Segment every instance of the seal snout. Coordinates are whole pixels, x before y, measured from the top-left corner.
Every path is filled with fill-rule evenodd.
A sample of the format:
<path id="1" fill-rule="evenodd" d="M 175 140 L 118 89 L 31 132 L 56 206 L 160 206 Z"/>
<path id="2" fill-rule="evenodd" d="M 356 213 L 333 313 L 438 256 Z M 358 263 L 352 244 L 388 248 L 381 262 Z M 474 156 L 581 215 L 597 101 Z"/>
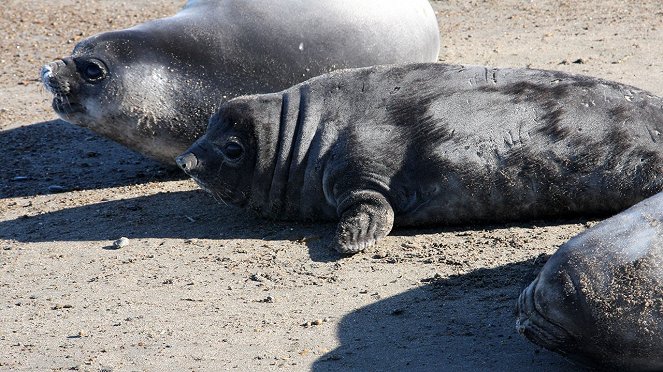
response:
<path id="1" fill-rule="evenodd" d="M 188 174 L 194 170 L 198 165 L 198 158 L 191 152 L 186 152 L 176 158 L 176 162 L 179 167 Z"/>
<path id="2" fill-rule="evenodd" d="M 63 95 L 69 93 L 70 87 L 68 83 L 60 81 L 57 76 L 59 70 L 66 66 L 65 62 L 62 60 L 58 60 L 45 65 L 41 68 L 40 73 L 40 79 L 48 91 L 49 91 L 55 95 Z"/>
<path id="3" fill-rule="evenodd" d="M 40 71 L 40 80 L 45 84 L 52 78 L 53 72 L 53 67 L 49 64 L 47 64 L 42 67 Z"/>
<path id="4" fill-rule="evenodd" d="M 540 346 L 556 351 L 562 351 L 567 344 L 573 343 L 576 338 L 558 322 L 565 318 L 560 308 L 564 306 L 563 302 L 556 297 L 557 288 L 549 288 L 550 284 L 540 277 L 537 277 L 521 294 L 518 301 L 517 308 L 518 317 L 516 323 L 516 328 L 519 333 L 531 341 Z M 552 302 L 550 297 L 553 297 Z"/>

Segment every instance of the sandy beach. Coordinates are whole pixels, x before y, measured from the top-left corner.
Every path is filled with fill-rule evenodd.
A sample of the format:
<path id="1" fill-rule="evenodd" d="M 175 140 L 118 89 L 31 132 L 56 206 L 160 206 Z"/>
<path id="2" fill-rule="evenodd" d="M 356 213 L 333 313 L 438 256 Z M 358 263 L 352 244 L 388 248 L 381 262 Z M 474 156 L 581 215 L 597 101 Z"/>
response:
<path id="1" fill-rule="evenodd" d="M 218 205 L 186 177 L 85 129 L 58 120 L 50 106 L 51 97 L 37 80 L 41 65 L 70 53 L 76 42 L 95 33 L 122 28 L 177 12 L 184 0 L 141 0 L 122 2 L 99 0 L 5 0 L 0 11 L 0 150 L 0 306 L 0 370 L 160 371 L 165 370 L 312 371 L 572 371 L 578 368 L 561 357 L 529 343 L 516 333 L 514 309 L 517 297 L 558 246 L 596 221 L 580 219 L 450 228 L 398 229 L 378 245 L 352 257 L 342 257 L 329 248 L 334 225 L 269 222 L 242 211 Z M 487 0 L 483 1 L 431 1 L 438 16 L 441 36 L 440 62 L 549 69 L 597 76 L 663 94 L 663 10 L 660 1 Z M 112 243 L 123 236 L 130 240 L 127 246 L 113 250 Z"/>

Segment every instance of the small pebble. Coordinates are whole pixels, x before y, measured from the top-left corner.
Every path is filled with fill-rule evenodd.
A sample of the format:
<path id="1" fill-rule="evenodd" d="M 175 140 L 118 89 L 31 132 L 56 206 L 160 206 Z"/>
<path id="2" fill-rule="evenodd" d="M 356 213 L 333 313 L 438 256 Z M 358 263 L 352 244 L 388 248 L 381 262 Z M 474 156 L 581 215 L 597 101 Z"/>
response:
<path id="1" fill-rule="evenodd" d="M 383 259 L 387 257 L 388 257 L 388 252 L 377 251 L 372 257 L 374 259 Z"/>
<path id="2" fill-rule="evenodd" d="M 50 310 L 55 310 L 66 309 L 73 308 L 73 305 L 69 304 L 56 304 L 50 308 L 52 309 Z"/>
<path id="3" fill-rule="evenodd" d="M 125 237 L 121 237 L 121 238 L 113 242 L 113 245 L 112 245 L 114 249 L 119 249 L 124 247 L 128 245 L 129 243 L 129 239 Z"/>
<path id="4" fill-rule="evenodd" d="M 253 281 L 260 282 L 262 282 L 269 279 L 267 275 L 260 273 L 254 273 L 250 275 L 249 279 Z"/>
<path id="5" fill-rule="evenodd" d="M 308 321 L 300 325 L 307 328 L 309 328 L 308 327 L 321 325 L 324 323 L 329 321 L 329 318 L 326 318 L 322 319 L 317 319 L 312 321 Z"/>

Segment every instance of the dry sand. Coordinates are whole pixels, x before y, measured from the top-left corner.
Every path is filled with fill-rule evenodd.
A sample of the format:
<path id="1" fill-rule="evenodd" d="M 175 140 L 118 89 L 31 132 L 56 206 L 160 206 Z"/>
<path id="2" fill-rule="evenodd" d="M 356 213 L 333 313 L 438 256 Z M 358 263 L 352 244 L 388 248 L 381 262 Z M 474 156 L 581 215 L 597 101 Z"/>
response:
<path id="1" fill-rule="evenodd" d="M 327 248 L 333 225 L 272 223 L 214 203 L 189 180 L 88 131 L 57 120 L 50 108 L 50 97 L 36 81 L 40 65 L 70 52 L 75 42 L 94 33 L 127 26 L 174 13 L 185 1 L 3 0 L 0 21 L 3 38 L 0 44 L 0 299 L 0 370 L 281 370 L 438 371 L 449 370 L 560 371 L 577 369 L 561 357 L 530 344 L 515 333 L 513 310 L 517 296 L 557 246 L 586 227 L 589 221 L 536 221 L 523 225 L 476 226 L 454 229 L 397 230 L 377 247 L 346 259 Z M 442 62 L 555 69 L 604 77 L 663 94 L 663 10 L 659 0 L 598 1 L 504 0 L 472 1 L 454 0 L 433 2 L 441 25 Z M 112 249 L 113 241 L 124 236 L 131 240 L 124 248 Z"/>

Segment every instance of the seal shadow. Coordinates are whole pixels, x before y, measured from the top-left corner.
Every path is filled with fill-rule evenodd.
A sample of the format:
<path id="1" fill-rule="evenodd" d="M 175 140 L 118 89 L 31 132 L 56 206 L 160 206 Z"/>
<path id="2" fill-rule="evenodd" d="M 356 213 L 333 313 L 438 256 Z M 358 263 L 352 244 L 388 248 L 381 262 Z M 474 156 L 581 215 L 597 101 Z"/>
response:
<path id="1" fill-rule="evenodd" d="M 522 289 L 533 280 L 547 259 L 539 257 L 494 268 L 482 268 L 465 274 L 442 278 L 437 277 L 423 280 L 427 284 L 364 307 L 344 316 L 337 327 L 340 346 L 324 355 L 315 362 L 312 370 L 317 372 L 330 371 L 557 371 L 577 371 L 582 369 L 556 354 L 528 342 L 515 331 L 515 308 L 517 299 Z"/>
<path id="2" fill-rule="evenodd" d="M 315 261 L 326 262 L 338 260 L 342 256 L 330 248 L 329 243 L 333 228 L 332 224 L 312 223 L 279 222 L 262 219 L 248 211 L 221 205 L 205 192 L 201 190 L 165 192 L 132 198 L 108 201 L 69 208 L 33 215 L 26 214 L 11 220 L 0 221 L 0 238 L 26 242 L 77 241 L 96 241 L 115 240 L 123 236 L 130 239 L 151 238 L 196 239 L 238 239 L 287 240 L 299 242 L 308 246 L 311 258 Z M 21 208 L 20 201 L 15 207 Z"/>
<path id="3" fill-rule="evenodd" d="M 3 160 L 0 164 L 0 198 L 31 196 L 54 192 L 106 188 L 157 181 L 186 178 L 185 174 L 178 169 L 165 167 L 110 140 L 104 138 L 87 129 L 79 127 L 61 120 L 51 120 L 0 131 L 0 148 L 3 154 Z"/>
<path id="4" fill-rule="evenodd" d="M 335 223 L 276 221 L 260 218 L 250 211 L 221 205 L 205 192 L 198 189 L 189 191 L 163 192 L 142 196 L 101 202 L 35 214 L 29 208 L 32 204 L 28 201 L 15 201 L 13 207 L 19 209 L 24 205 L 26 214 L 14 213 L 15 219 L 0 221 L 0 238 L 26 242 L 79 241 L 102 241 L 115 240 L 122 236 L 132 239 L 148 238 L 197 239 L 254 239 L 271 241 L 286 240 L 295 241 L 307 246 L 311 260 L 318 262 L 333 262 L 345 257 L 332 248 L 333 237 L 336 227 Z M 510 226 L 535 226 L 527 223 L 487 226 L 443 226 L 419 228 L 396 228 L 390 235 L 402 236 L 482 229 Z M 548 224 L 543 220 L 539 226 Z"/>

